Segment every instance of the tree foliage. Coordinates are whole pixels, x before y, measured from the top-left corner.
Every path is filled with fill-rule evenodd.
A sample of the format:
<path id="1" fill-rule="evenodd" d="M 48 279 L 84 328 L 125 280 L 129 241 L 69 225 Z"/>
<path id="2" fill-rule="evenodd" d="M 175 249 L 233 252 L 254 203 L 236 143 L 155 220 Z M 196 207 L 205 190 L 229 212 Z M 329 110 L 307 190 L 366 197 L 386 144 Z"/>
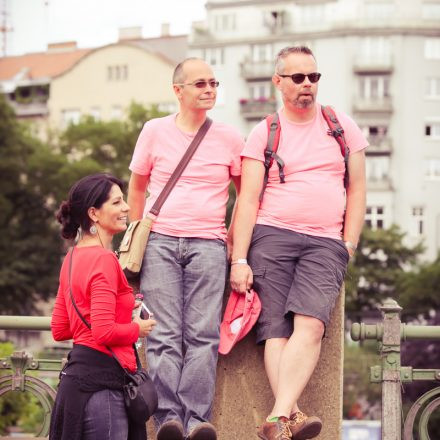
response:
<path id="1" fill-rule="evenodd" d="M 26 128 L 15 120 L 15 116 L 4 100 L 0 97 L 0 234 L 2 238 L 0 245 L 0 259 L 2 263 L 0 270 L 0 290 L 2 299 L 0 309 L 2 313 L 19 313 L 32 314 L 39 299 L 46 299 L 53 293 L 54 285 L 53 281 L 57 270 L 60 256 L 60 246 L 53 220 L 53 188 L 60 183 L 54 178 L 54 170 L 62 168 L 64 161 L 62 157 L 51 153 L 47 146 L 32 138 Z"/>
<path id="2" fill-rule="evenodd" d="M 66 198 L 68 189 L 77 180 L 86 175 L 98 172 L 109 172 L 125 180 L 129 177 L 128 167 L 136 140 L 143 125 L 148 119 L 164 115 L 155 108 L 147 109 L 135 102 L 130 106 L 126 120 L 105 122 L 86 117 L 78 125 L 71 125 L 61 134 L 57 143 L 53 145 L 46 145 L 31 136 L 28 129 L 17 121 L 11 107 L 0 97 L 0 233 L 2 237 L 0 248 L 0 291 L 2 298 L 0 305 L 0 314 L 31 314 L 35 312 L 39 300 L 46 300 L 56 293 L 58 274 L 64 244 L 59 235 L 59 226 L 53 217 L 60 201 Z"/>
<path id="3" fill-rule="evenodd" d="M 421 243 L 411 248 L 403 243 L 404 234 L 395 225 L 388 229 L 371 230 L 365 227 L 360 238 L 357 252 L 349 265 L 346 281 L 346 309 L 349 316 L 353 316 L 363 311 L 377 309 L 377 305 L 389 297 L 399 300 L 399 286 L 403 277 L 410 277 L 411 270 L 417 263 L 417 258 L 423 250 Z"/>

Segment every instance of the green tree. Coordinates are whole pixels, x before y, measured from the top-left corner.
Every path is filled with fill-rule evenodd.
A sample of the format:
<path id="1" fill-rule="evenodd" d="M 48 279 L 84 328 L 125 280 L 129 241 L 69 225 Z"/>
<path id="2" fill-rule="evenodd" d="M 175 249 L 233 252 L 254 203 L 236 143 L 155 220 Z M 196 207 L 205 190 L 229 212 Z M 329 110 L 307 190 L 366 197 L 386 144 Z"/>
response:
<path id="1" fill-rule="evenodd" d="M 46 299 L 54 293 L 56 274 L 59 266 L 60 250 L 60 243 L 53 219 L 54 189 L 62 187 L 56 178 L 57 170 L 62 169 L 65 163 L 62 156 L 52 153 L 49 148 L 31 136 L 25 126 L 16 121 L 14 113 L 4 100 L 0 97 L 0 235 L 2 239 L 0 243 L 0 260 L 2 264 L 0 270 L 0 291 L 2 299 L 0 303 L 0 313 L 11 314 L 17 313 L 30 314 L 35 310 L 38 299 Z"/>
<path id="2" fill-rule="evenodd" d="M 413 271 L 405 274 L 401 279 L 399 285 L 399 303 L 403 308 L 404 316 L 416 316 L 420 314 L 428 316 L 434 311 L 440 311 L 440 253 L 435 261 L 422 264 Z"/>
<path id="3" fill-rule="evenodd" d="M 99 121 L 89 116 L 84 117 L 79 123 L 70 125 L 60 136 L 60 147 L 62 152 L 67 155 L 71 163 L 77 163 L 82 168 L 84 161 L 88 161 L 89 166 L 96 171 L 111 173 L 124 180 L 128 180 L 129 172 L 128 168 L 136 141 L 144 123 L 151 119 L 166 115 L 167 114 L 159 111 L 155 105 L 148 109 L 137 103 L 132 103 L 128 109 L 126 120 Z"/>
<path id="4" fill-rule="evenodd" d="M 359 241 L 358 250 L 349 265 L 346 280 L 346 310 L 349 317 L 355 317 L 361 312 L 369 310 L 376 310 L 378 304 L 388 297 L 399 300 L 399 284 L 405 275 L 405 271 L 408 271 L 416 265 L 418 256 L 423 250 L 422 243 L 410 248 L 403 243 L 404 234 L 395 225 L 388 229 L 372 230 L 368 228 L 364 228 Z"/>

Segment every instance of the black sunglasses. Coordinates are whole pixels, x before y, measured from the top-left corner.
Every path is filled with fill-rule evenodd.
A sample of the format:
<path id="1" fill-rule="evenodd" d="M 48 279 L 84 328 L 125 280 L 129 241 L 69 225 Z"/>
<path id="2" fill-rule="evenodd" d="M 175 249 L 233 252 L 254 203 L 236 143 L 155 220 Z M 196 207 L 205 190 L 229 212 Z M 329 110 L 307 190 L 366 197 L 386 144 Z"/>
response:
<path id="1" fill-rule="evenodd" d="M 205 81 L 207 80 L 199 80 L 192 83 L 175 84 L 181 86 L 189 85 L 194 86 L 201 89 L 206 88 L 208 85 L 212 88 L 217 88 L 219 85 L 219 81 L 213 80 Z"/>
<path id="2" fill-rule="evenodd" d="M 307 76 L 308 80 L 312 83 L 316 83 L 320 80 L 321 74 L 317 72 L 314 72 L 309 74 L 296 73 L 289 75 L 278 74 L 279 77 L 285 78 L 290 77 L 295 84 L 302 84 Z"/>

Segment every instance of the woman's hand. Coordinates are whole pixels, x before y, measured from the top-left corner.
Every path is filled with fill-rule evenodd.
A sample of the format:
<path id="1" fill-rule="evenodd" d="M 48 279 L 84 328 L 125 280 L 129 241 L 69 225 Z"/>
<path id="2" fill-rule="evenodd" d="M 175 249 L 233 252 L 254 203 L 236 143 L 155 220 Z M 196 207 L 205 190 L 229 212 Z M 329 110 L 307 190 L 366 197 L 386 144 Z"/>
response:
<path id="1" fill-rule="evenodd" d="M 133 322 L 137 323 L 139 326 L 139 337 L 146 337 L 152 331 L 155 326 L 157 322 L 153 319 L 149 319 L 145 320 L 140 318 L 141 317 L 133 317 Z"/>
<path id="2" fill-rule="evenodd" d="M 232 289 L 240 293 L 245 294 L 247 290 L 251 289 L 253 282 L 253 274 L 251 269 L 248 264 L 233 264 L 231 267 L 230 281 Z"/>

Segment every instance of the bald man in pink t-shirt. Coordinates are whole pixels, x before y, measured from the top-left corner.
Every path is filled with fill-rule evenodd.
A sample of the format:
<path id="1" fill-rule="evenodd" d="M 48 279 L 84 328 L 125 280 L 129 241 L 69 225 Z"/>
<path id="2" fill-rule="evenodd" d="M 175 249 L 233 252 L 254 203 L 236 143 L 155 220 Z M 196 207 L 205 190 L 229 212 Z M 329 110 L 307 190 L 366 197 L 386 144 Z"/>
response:
<path id="1" fill-rule="evenodd" d="M 268 140 L 268 128 L 265 121 L 260 122 L 250 133 L 243 151 L 241 190 L 238 201 L 233 232 L 234 244 L 231 265 L 231 284 L 233 289 L 243 293 L 252 286 L 259 293 L 262 309 L 257 325 L 257 342 L 265 342 L 265 368 L 275 399 L 273 409 L 257 432 L 260 439 L 268 440 L 311 439 L 320 434 L 322 423 L 318 417 L 306 415 L 298 409 L 298 401 L 313 372 L 319 357 L 322 338 L 344 278 L 348 261 L 355 251 L 364 220 L 365 208 L 365 150 L 367 142 L 356 124 L 344 113 L 335 111 L 342 127 L 349 150 L 348 167 L 348 187 L 344 188 L 345 164 L 338 141 L 328 133 L 329 128 L 316 101 L 316 97 L 320 76 L 313 53 L 306 47 L 286 47 L 278 55 L 272 81 L 281 94 L 284 106 L 278 111 L 281 132 L 277 154 L 282 160 L 285 179 L 282 183 L 278 163 L 274 160 L 269 172 L 261 203 L 259 199 L 265 176 L 264 153 Z"/>
<path id="2" fill-rule="evenodd" d="M 157 428 L 157 440 L 215 440 L 217 436 L 214 426 L 209 423 L 215 386 L 219 338 L 220 317 L 227 270 L 227 232 L 225 226 L 226 207 L 229 193 L 229 185 L 232 180 L 238 192 L 240 183 L 241 161 L 240 154 L 245 144 L 236 129 L 214 121 L 163 206 L 153 225 L 142 265 L 140 287 L 145 301 L 157 320 L 157 326 L 148 338 L 147 357 L 151 375 L 159 395 L 158 409 L 154 415 Z M 179 103 L 179 113 L 148 121 L 139 136 L 130 166 L 132 172 L 129 185 L 128 198 L 130 220 L 140 219 L 147 214 L 193 139 L 198 130 L 206 120 L 206 112 L 214 106 L 218 84 L 210 66 L 200 59 L 190 58 L 178 65 L 173 76 L 173 88 Z M 144 200 L 147 188 L 149 196 Z"/>

